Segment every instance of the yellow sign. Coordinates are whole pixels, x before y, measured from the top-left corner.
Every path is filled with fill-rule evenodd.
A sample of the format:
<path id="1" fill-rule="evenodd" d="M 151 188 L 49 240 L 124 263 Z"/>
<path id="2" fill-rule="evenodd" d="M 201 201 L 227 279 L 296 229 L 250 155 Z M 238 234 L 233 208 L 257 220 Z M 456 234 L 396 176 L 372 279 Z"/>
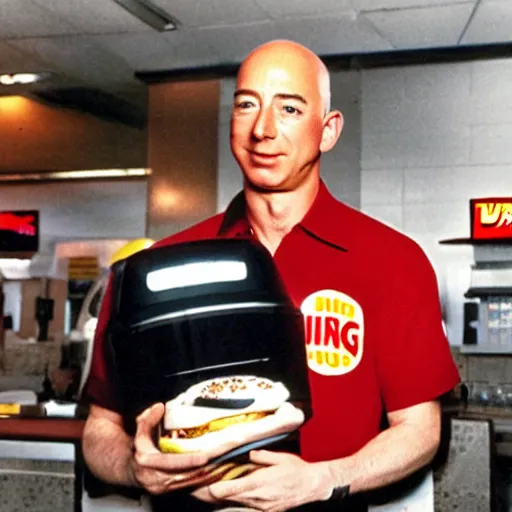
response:
<path id="1" fill-rule="evenodd" d="M 75 257 L 68 260 L 68 278 L 71 280 L 94 280 L 100 273 L 99 263 L 96 257 Z"/>
<path id="2" fill-rule="evenodd" d="M 18 404 L 0 404 L 0 415 L 5 416 L 12 416 L 19 415 L 21 410 L 21 406 Z"/>

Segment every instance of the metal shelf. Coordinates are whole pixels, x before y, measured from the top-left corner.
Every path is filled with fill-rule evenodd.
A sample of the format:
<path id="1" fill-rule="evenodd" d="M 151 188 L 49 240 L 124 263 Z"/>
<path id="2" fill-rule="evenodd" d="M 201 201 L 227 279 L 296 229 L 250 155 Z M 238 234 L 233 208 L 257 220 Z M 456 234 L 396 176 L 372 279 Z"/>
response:
<path id="1" fill-rule="evenodd" d="M 492 355 L 512 355 L 512 346 L 505 346 L 483 345 L 460 345 L 459 350 L 461 354 L 478 354 L 485 355 L 487 354 Z"/>
<path id="2" fill-rule="evenodd" d="M 512 287 L 475 287 L 467 290 L 464 296 L 467 298 L 487 297 L 492 296 L 512 296 Z"/>
<path id="3" fill-rule="evenodd" d="M 512 245 L 512 238 L 508 238 L 504 239 L 503 238 L 485 239 L 461 238 L 455 238 L 453 239 L 449 239 L 441 240 L 437 243 L 444 245 L 470 245 L 474 246 L 489 245 Z"/>

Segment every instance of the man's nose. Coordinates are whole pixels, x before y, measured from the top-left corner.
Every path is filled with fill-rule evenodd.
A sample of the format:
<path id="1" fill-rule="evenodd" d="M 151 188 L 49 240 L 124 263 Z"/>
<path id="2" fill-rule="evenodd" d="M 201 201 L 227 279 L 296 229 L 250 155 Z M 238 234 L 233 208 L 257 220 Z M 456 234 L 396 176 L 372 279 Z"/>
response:
<path id="1" fill-rule="evenodd" d="M 258 139 L 262 139 L 269 138 L 273 139 L 277 136 L 276 117 L 273 105 L 262 109 L 261 109 L 254 126 L 253 131 L 254 136 Z"/>

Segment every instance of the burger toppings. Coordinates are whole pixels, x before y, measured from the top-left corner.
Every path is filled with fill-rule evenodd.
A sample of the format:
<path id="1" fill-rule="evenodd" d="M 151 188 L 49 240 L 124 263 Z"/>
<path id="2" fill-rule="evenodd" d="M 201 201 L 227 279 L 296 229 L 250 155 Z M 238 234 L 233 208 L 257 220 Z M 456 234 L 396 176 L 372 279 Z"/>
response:
<path id="1" fill-rule="evenodd" d="M 217 419 L 212 421 L 207 424 L 192 428 L 180 429 L 173 429 L 169 431 L 169 437 L 172 439 L 189 439 L 198 437 L 210 432 L 218 431 L 229 426 L 262 418 L 267 416 L 268 412 L 255 412 L 253 413 L 243 414 Z"/>
<path id="2" fill-rule="evenodd" d="M 202 398 L 216 399 L 223 398 L 232 398 L 234 394 L 238 398 L 247 397 L 251 398 L 262 391 L 273 389 L 274 385 L 271 380 L 253 376 L 235 376 L 233 377 L 226 377 L 215 379 L 208 381 L 205 385 L 199 392 L 199 396 Z"/>

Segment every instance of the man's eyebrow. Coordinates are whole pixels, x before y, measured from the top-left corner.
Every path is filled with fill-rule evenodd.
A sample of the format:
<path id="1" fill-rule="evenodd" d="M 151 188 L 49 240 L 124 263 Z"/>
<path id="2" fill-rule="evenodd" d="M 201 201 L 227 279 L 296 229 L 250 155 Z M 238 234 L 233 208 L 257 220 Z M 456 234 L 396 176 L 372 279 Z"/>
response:
<path id="1" fill-rule="evenodd" d="M 298 101 L 306 105 L 307 105 L 307 100 L 302 96 L 298 94 L 288 93 L 279 93 L 274 96 L 281 99 L 293 99 Z"/>
<path id="2" fill-rule="evenodd" d="M 248 89 L 239 89 L 234 92 L 234 98 L 235 98 L 241 95 L 248 95 L 257 96 L 257 94 L 255 91 Z"/>
<path id="3" fill-rule="evenodd" d="M 276 93 L 273 97 L 280 99 L 293 99 L 298 101 L 306 105 L 307 105 L 307 101 L 304 97 L 299 94 L 289 93 Z M 237 89 L 234 94 L 234 99 L 241 95 L 245 95 L 258 96 L 258 93 L 252 90 L 248 89 Z"/>

